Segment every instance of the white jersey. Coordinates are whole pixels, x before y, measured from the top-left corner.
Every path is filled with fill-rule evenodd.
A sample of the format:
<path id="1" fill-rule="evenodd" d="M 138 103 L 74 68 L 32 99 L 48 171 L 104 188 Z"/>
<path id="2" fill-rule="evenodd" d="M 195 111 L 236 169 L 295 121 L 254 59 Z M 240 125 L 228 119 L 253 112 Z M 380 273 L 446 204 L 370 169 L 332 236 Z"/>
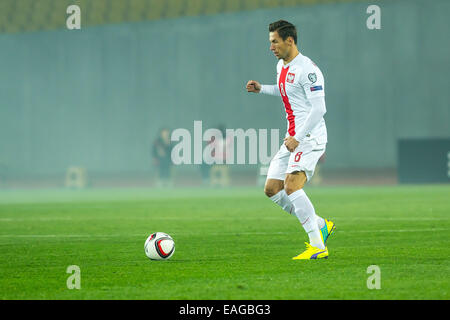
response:
<path id="1" fill-rule="evenodd" d="M 286 136 L 295 136 L 297 130 L 303 126 L 312 106 L 309 100 L 318 97 L 325 97 L 324 77 L 322 73 L 312 60 L 300 53 L 291 61 L 286 66 L 281 58 L 277 65 L 277 85 L 262 85 L 260 93 L 281 96 L 285 108 L 287 121 L 287 131 Z M 315 140 L 317 144 L 323 144 L 327 142 L 327 132 L 324 117 L 318 123 L 310 132 L 307 132 L 305 137 L 300 137 L 301 140 Z"/>

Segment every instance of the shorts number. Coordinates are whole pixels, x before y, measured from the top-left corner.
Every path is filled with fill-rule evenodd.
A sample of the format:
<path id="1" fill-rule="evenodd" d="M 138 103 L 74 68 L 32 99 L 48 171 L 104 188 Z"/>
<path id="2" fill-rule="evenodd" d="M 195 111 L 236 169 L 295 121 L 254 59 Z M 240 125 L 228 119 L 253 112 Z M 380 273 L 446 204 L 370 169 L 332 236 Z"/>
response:
<path id="1" fill-rule="evenodd" d="M 302 152 L 298 152 L 295 156 L 294 160 L 295 162 L 299 162 L 302 154 Z"/>

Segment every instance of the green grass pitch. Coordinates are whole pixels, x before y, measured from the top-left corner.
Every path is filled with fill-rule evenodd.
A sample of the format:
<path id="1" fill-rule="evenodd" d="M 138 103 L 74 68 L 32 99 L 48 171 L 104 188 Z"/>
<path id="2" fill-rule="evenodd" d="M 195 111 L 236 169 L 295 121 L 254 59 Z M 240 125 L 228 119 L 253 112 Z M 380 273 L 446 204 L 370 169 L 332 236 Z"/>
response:
<path id="1" fill-rule="evenodd" d="M 260 188 L 203 189 L 199 188 L 167 190 L 146 189 L 36 190 L 0 191 L 0 299 L 371 299 L 449 299 L 450 281 L 450 186 L 311 187 L 306 189 L 319 215 L 333 220 L 338 228 L 328 241 L 329 260 L 293 261 L 292 257 L 303 251 L 307 236 L 296 218 L 287 214 L 266 198 Z M 158 230 L 173 235 L 177 248 L 170 261 L 151 261 L 145 256 L 143 246 L 147 236 Z M 68 265 L 78 265 L 81 270 L 81 289 L 69 290 L 66 285 Z M 381 290 L 367 289 L 367 267 L 375 264 L 381 269 Z"/>

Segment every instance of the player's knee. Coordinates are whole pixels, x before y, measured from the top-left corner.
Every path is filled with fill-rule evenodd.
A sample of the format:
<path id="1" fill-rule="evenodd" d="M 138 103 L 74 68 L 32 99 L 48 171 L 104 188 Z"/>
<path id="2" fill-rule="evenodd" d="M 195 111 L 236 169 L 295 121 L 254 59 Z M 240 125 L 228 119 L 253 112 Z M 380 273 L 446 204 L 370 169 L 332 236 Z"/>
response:
<path id="1" fill-rule="evenodd" d="M 289 195 L 303 188 L 304 184 L 306 180 L 304 179 L 302 174 L 300 173 L 294 172 L 296 173 L 290 174 L 286 177 L 284 188 L 287 194 Z"/>
<path id="2" fill-rule="evenodd" d="M 283 188 L 284 187 L 284 183 L 283 180 L 270 179 L 266 180 L 266 181 L 264 189 L 264 194 L 265 192 L 266 196 L 271 197 L 275 195 L 280 192 Z"/>
<path id="3" fill-rule="evenodd" d="M 275 195 L 280 192 L 283 188 L 283 184 L 281 183 L 282 184 L 278 183 L 280 184 L 266 184 L 264 188 L 264 192 L 266 195 L 266 196 L 270 198 L 271 197 Z"/>
<path id="4" fill-rule="evenodd" d="M 278 191 L 272 186 L 267 186 L 267 184 L 264 188 L 264 192 L 266 196 L 270 198 L 271 197 L 278 193 L 280 191 Z"/>
<path id="5" fill-rule="evenodd" d="M 290 184 L 286 184 L 285 186 L 285 190 L 287 194 L 288 195 L 289 195 L 301 189 L 301 187 L 298 187 L 300 186 Z"/>

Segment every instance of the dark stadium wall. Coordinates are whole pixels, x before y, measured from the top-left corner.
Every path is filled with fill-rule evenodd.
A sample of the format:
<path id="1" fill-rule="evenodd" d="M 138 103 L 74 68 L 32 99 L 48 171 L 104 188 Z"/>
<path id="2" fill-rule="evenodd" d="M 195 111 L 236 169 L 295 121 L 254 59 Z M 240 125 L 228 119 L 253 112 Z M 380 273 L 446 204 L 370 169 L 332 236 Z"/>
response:
<path id="1" fill-rule="evenodd" d="M 267 24 L 281 18 L 291 21 L 298 26 L 300 51 L 319 65 L 326 78 L 327 123 L 329 140 L 326 164 L 328 168 L 383 168 L 396 166 L 396 141 L 401 137 L 446 137 L 450 135 L 448 123 L 450 94 L 448 83 L 450 48 L 447 37 L 450 32 L 447 14 L 450 10 L 450 1 L 402 1 L 377 1 L 382 10 L 382 30 L 368 30 L 366 24 L 368 3 L 329 4 L 271 9 L 215 15 L 82 28 L 78 30 L 62 30 L 0 35 L 0 94 L 2 98 L 0 109 L 0 161 L 16 174 L 50 174 L 64 172 L 69 165 L 85 166 L 91 172 L 142 172 L 151 170 L 150 145 L 160 127 L 193 129 L 193 120 L 202 120 L 205 129 L 223 124 L 228 128 L 279 128 L 282 136 L 286 128 L 284 111 L 279 98 L 246 93 L 245 88 L 246 80 L 255 79 L 267 84 L 275 83 L 275 59 L 269 50 Z"/>

